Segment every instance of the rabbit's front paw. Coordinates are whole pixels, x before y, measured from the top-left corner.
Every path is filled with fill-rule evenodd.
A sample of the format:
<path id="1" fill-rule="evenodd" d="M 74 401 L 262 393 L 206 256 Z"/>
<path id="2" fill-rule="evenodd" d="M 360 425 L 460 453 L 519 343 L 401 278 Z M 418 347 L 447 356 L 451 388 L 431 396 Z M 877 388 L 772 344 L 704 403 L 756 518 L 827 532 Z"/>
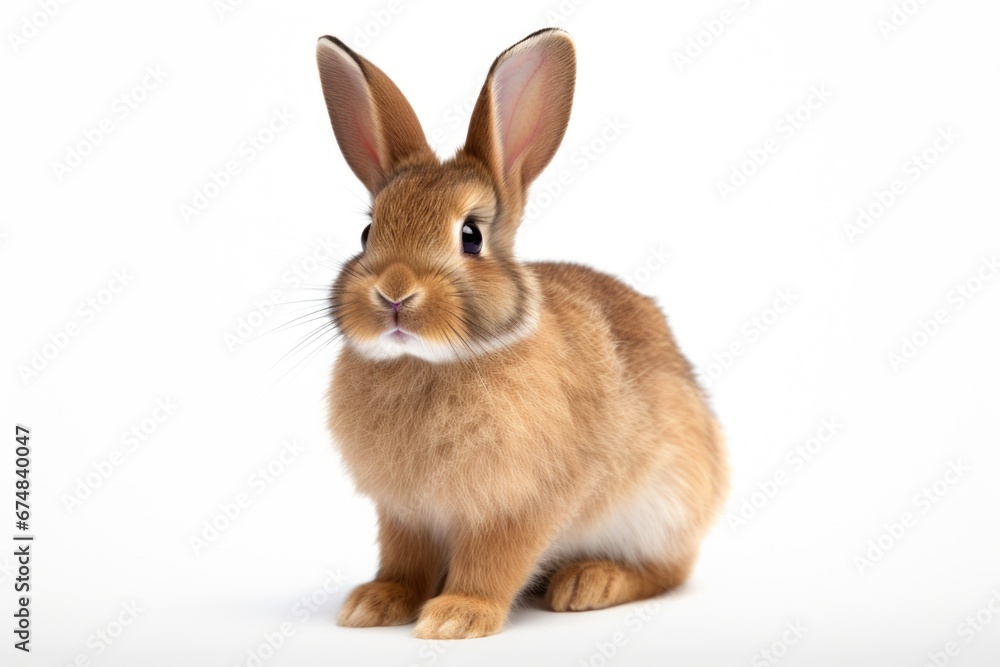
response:
<path id="1" fill-rule="evenodd" d="M 416 617 L 419 604 L 412 592 L 396 582 L 382 581 L 373 581 L 357 587 L 349 596 L 338 614 L 337 623 L 342 626 L 355 627 L 365 627 L 409 624 Z"/>
<path id="2" fill-rule="evenodd" d="M 426 639 L 458 639 L 484 637 L 500 632 L 506 616 L 506 608 L 499 604 L 489 601 L 466 596 L 445 594 L 432 599 L 426 604 L 420 614 L 419 620 L 413 632 L 414 637 Z"/>

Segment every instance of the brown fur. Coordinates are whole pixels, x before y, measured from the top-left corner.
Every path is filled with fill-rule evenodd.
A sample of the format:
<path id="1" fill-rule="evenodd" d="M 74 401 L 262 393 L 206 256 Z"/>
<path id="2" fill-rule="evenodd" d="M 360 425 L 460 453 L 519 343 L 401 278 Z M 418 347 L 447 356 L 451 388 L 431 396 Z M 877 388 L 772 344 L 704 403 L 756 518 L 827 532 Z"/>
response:
<path id="1" fill-rule="evenodd" d="M 726 494 L 727 476 L 721 433 L 656 304 L 609 276 L 575 264 L 517 264 L 511 248 L 528 186 L 552 157 L 568 122 L 573 76 L 572 45 L 562 32 L 548 31 L 532 35 L 496 59 L 474 112 L 466 148 L 441 164 L 407 128 L 412 110 L 381 71 L 366 86 L 343 77 L 371 77 L 375 67 L 339 43 L 320 41 L 321 75 L 336 135 L 351 165 L 373 193 L 372 225 L 364 252 L 349 261 L 333 287 L 330 312 L 347 343 L 337 359 L 330 391 L 330 428 L 360 492 L 372 498 L 378 507 L 381 562 L 375 580 L 354 590 L 337 620 L 348 626 L 394 625 L 418 620 L 414 634 L 426 638 L 479 637 L 499 632 L 517 593 L 539 576 L 549 579 L 546 598 L 555 611 L 594 609 L 652 596 L 682 584 L 694 565 L 699 545 Z M 651 543 L 665 546 L 650 557 L 648 545 L 582 548 L 590 532 L 642 495 L 662 488 L 669 515 L 652 527 Z M 447 354 L 430 360 L 411 353 L 376 359 L 380 341 L 395 325 Z M 380 110 L 365 122 L 380 150 L 368 153 L 341 127 L 346 108 Z M 477 220 L 485 240 L 481 255 L 463 255 L 455 233 L 464 218 Z M 371 101 L 346 99 L 352 89 L 383 97 Z M 494 76 L 524 89 L 495 91 Z M 345 52 L 358 68 L 343 67 Z"/>

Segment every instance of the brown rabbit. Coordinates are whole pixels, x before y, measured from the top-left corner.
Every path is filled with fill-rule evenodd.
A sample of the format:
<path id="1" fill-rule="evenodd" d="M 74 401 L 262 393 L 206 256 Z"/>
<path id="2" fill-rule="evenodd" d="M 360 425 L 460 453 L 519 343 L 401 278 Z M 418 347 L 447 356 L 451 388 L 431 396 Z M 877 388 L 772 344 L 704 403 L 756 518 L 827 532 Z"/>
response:
<path id="1" fill-rule="evenodd" d="M 580 265 L 516 262 L 512 250 L 528 187 L 554 156 L 568 124 L 575 80 L 575 49 L 566 32 L 550 29 L 534 33 L 502 53 L 492 65 L 473 112 L 466 142 L 453 158 L 441 162 L 430 149 L 411 105 L 383 72 L 332 36 L 319 39 L 318 60 L 324 95 L 338 144 L 351 168 L 372 194 L 371 222 L 362 233 L 362 252 L 348 261 L 332 287 L 329 311 L 345 343 L 335 365 L 330 393 L 330 428 L 359 491 L 375 500 L 382 557 L 376 578 L 352 591 L 339 614 L 339 624 L 358 627 L 417 623 L 413 634 L 422 638 L 472 638 L 499 632 L 520 590 L 546 585 L 546 600 L 555 611 L 598 609 L 659 594 L 684 583 L 728 487 L 725 453 L 719 427 L 655 303 L 613 278 Z"/>

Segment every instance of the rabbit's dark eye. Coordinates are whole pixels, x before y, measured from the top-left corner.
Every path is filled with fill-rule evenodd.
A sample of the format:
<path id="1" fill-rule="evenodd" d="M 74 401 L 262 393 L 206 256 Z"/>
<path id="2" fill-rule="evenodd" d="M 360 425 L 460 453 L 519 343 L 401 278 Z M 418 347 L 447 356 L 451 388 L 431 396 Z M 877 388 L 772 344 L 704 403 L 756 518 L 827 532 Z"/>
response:
<path id="1" fill-rule="evenodd" d="M 479 254 L 482 248 L 483 238 L 478 226 L 470 219 L 466 219 L 462 228 L 462 237 L 463 251 L 467 254 Z"/>
<path id="2" fill-rule="evenodd" d="M 362 249 L 364 250 L 366 247 L 371 225 L 371 223 L 364 228 L 361 235 L 361 239 Z"/>

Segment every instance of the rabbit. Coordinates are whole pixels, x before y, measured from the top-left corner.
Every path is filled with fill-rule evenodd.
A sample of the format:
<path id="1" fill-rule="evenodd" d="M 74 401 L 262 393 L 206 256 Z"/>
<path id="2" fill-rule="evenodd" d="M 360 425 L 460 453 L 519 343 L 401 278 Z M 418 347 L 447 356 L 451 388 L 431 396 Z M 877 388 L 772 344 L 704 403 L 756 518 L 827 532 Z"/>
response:
<path id="1" fill-rule="evenodd" d="M 350 592 L 336 619 L 344 627 L 415 624 L 413 636 L 428 639 L 476 638 L 500 633 L 513 605 L 534 589 L 554 612 L 599 609 L 661 594 L 685 582 L 728 489 L 728 470 L 721 428 L 657 305 L 615 278 L 583 266 L 566 263 L 518 263 L 513 254 L 514 237 L 525 208 L 527 188 L 553 158 L 567 128 L 575 85 L 575 48 L 566 31 L 545 28 L 512 45 L 494 61 L 475 104 L 464 146 L 449 160 L 436 158 L 410 105 L 386 74 L 335 37 L 320 37 L 316 51 L 322 88 L 335 136 L 347 164 L 371 195 L 370 221 L 361 234 L 362 251 L 345 262 L 329 293 L 329 314 L 343 343 L 335 361 L 328 395 L 329 429 L 358 492 L 374 500 L 381 560 L 375 578 Z"/>

